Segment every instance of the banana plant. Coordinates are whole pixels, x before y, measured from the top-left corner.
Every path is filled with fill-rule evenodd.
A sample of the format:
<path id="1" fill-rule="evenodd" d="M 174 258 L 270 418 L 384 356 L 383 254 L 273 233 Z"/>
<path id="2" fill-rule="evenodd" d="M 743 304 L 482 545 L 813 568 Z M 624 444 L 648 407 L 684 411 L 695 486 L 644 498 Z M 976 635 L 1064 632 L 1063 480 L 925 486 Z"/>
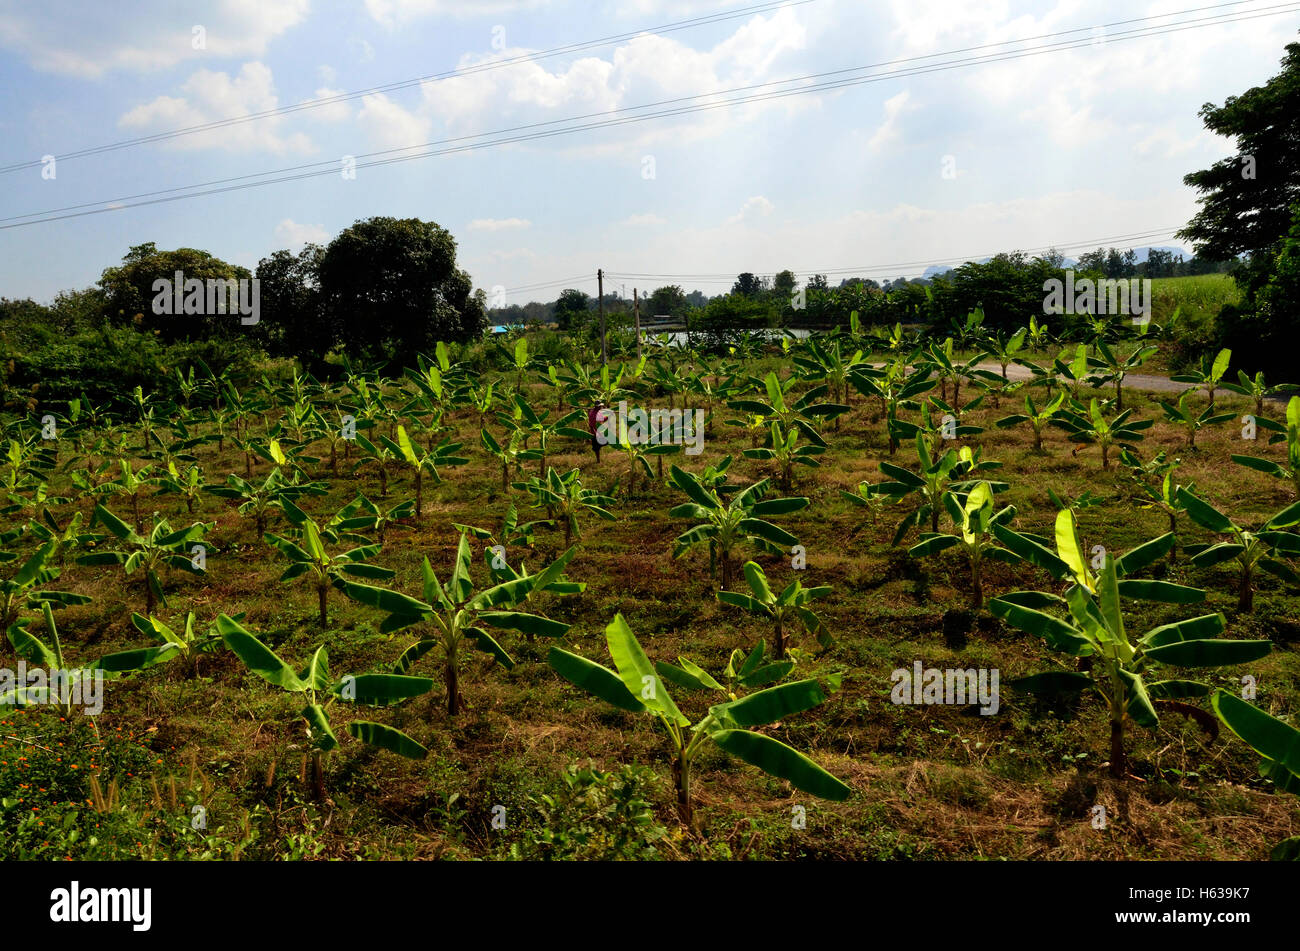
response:
<path id="1" fill-rule="evenodd" d="M 318 648 L 304 667 L 296 671 L 264 643 L 233 619 L 223 614 L 218 617 L 216 625 L 224 643 L 253 674 L 291 694 L 298 694 L 305 705 L 298 715 L 305 721 L 307 739 L 312 751 L 312 786 L 317 799 L 325 799 L 325 757 L 340 746 L 329 719 L 328 708 L 336 701 L 381 706 L 393 705 L 429 692 L 433 686 L 432 679 L 390 674 L 364 674 L 333 679 L 329 673 L 327 649 L 323 646 Z M 373 721 L 351 720 L 348 725 L 349 734 L 367 744 L 413 759 L 423 759 L 427 754 L 426 748 L 401 730 Z"/>
<path id="2" fill-rule="evenodd" d="M 971 572 L 971 608 L 977 612 L 984 607 L 983 568 L 986 561 L 1000 561 L 1006 563 L 1015 563 L 1021 560 L 1014 552 L 998 545 L 992 532 L 993 526 L 1009 523 L 1016 515 L 1016 507 L 1010 504 L 995 512 L 993 506 L 993 489 L 988 481 L 979 481 L 964 496 L 952 491 L 943 494 L 942 502 L 957 529 L 957 534 L 923 533 L 919 542 L 907 550 L 910 556 L 920 558 L 938 554 L 952 548 L 960 548 L 966 559 Z"/>
<path id="3" fill-rule="evenodd" d="M 468 641 L 507 670 L 516 663 L 488 629 L 515 631 L 529 636 L 562 637 L 570 626 L 538 614 L 517 610 L 534 594 L 544 592 L 562 596 L 582 592 L 586 584 L 566 580 L 562 573 L 577 551 L 571 547 L 544 569 L 530 575 L 523 567 L 517 573 L 507 565 L 492 572 L 497 583 L 476 593 L 471 571 L 472 555 L 467 536 L 461 533 L 451 576 L 445 586 L 439 581 L 426 556 L 422 563 L 424 601 L 404 597 L 405 604 L 391 612 L 380 628 L 386 634 L 419 625 L 420 638 L 402 653 L 393 670 L 402 675 L 430 651 L 441 649 L 448 716 L 455 717 L 465 706 L 460 687 L 461 651 Z M 491 566 L 494 556 L 490 549 L 484 553 Z"/>
<path id="4" fill-rule="evenodd" d="M 583 486 L 579 469 L 575 468 L 561 475 L 548 466 L 544 480 L 534 477 L 525 482 L 516 482 L 513 486 L 526 492 L 533 497 L 533 507 L 546 509 L 550 522 L 563 524 L 565 533 L 564 548 L 570 547 L 572 541 L 581 537 L 580 515 L 590 513 L 608 521 L 616 521 L 615 516 L 607 509 L 615 503 L 612 498 Z"/>
<path id="5" fill-rule="evenodd" d="M 869 367 L 862 367 L 850 374 L 850 382 L 866 397 L 879 399 L 890 454 L 895 453 L 900 443 L 898 410 L 917 408 L 916 399 L 938 385 L 938 380 L 932 377 L 929 368 L 910 369 L 904 360 L 896 359 L 879 371 Z"/>
<path id="6" fill-rule="evenodd" d="M 7 630 L 17 619 L 22 608 L 34 608 L 46 601 L 59 606 L 68 606 L 90 603 L 90 597 L 70 592 L 50 590 L 46 587 L 58 578 L 60 571 L 49 563 L 56 553 L 57 544 L 52 540 L 46 542 L 23 561 L 12 575 L 0 578 L 0 626 Z M 14 551 L 0 551 L 0 563 L 13 563 L 20 557 Z M 15 540 L 18 533 L 6 533 L 6 542 Z"/>
<path id="7" fill-rule="evenodd" d="M 779 661 L 786 656 L 786 627 L 791 620 L 801 624 L 806 632 L 816 637 L 822 648 L 829 648 L 834 642 L 827 625 L 809 607 L 812 601 L 827 596 L 831 590 L 830 585 L 805 589 L 797 577 L 779 595 L 773 591 L 763 570 L 756 562 L 748 561 L 743 565 L 742 570 L 753 595 L 723 590 L 716 593 L 718 600 L 725 604 L 740 608 L 752 614 L 769 619 L 773 623 L 774 637 L 774 655 Z"/>
<path id="8" fill-rule="evenodd" d="M 1129 471 L 1127 484 L 1135 490 L 1136 497 L 1142 501 L 1144 508 L 1156 507 L 1165 514 L 1169 521 L 1169 533 L 1177 537 L 1178 528 L 1177 517 L 1186 510 L 1178 496 L 1180 489 L 1185 488 L 1190 492 L 1195 492 L 1195 482 L 1180 484 L 1173 481 L 1174 470 L 1182 463 L 1179 459 L 1167 460 L 1165 451 L 1161 450 L 1150 462 L 1144 463 L 1134 454 L 1126 450 L 1121 453 L 1121 461 Z M 1169 559 L 1172 564 L 1176 560 L 1177 544 L 1169 548 Z"/>
<path id="9" fill-rule="evenodd" d="M 1228 692 L 1220 689 L 1211 698 L 1210 703 L 1217 716 L 1229 730 L 1263 758 L 1259 773 L 1272 781 L 1276 789 L 1300 795 L 1300 730 L 1283 721 L 1272 716 Z M 1270 853 L 1273 860 L 1300 860 L 1300 836 L 1293 836 L 1281 841 Z"/>
<path id="10" fill-rule="evenodd" d="M 116 479 L 102 483 L 98 488 L 98 494 L 122 496 L 129 500 L 136 531 L 143 532 L 144 521 L 140 506 L 140 502 L 148 491 L 156 486 L 158 481 L 152 464 L 144 464 L 137 470 L 125 459 L 118 459 L 121 475 Z"/>
<path id="11" fill-rule="evenodd" d="M 1065 399 L 1065 393 L 1061 390 L 1055 399 L 1040 409 L 1036 404 L 1029 393 L 1025 392 L 1025 413 L 1010 415 L 997 420 L 993 426 L 1004 429 L 1028 423 L 1034 435 L 1034 452 L 1043 453 L 1042 433 L 1060 409 Z"/>
<path id="12" fill-rule="evenodd" d="M 1286 442 L 1286 465 L 1261 457 L 1234 454 L 1230 457 L 1234 463 L 1266 474 L 1290 483 L 1296 498 L 1300 500 L 1300 397 L 1292 397 L 1287 404 L 1285 428 L 1282 433 L 1272 438 L 1269 443 Z M 1264 417 L 1257 417 L 1256 421 L 1261 424 L 1265 422 Z"/>
<path id="13" fill-rule="evenodd" d="M 1097 580 L 1095 595 L 1079 584 L 1072 587 L 1064 598 L 1043 592 L 1017 592 L 989 601 L 990 612 L 1017 628 L 1045 640 L 1048 647 L 1074 657 L 1090 659 L 1089 671 L 1053 670 L 1011 682 L 1015 687 L 1034 693 L 1076 693 L 1093 690 L 1105 700 L 1110 713 L 1110 773 L 1122 778 L 1127 772 L 1124 732 L 1125 717 L 1152 730 L 1159 724 L 1157 704 L 1170 700 L 1180 712 L 1189 712 L 1185 699 L 1208 696 L 1209 686 L 1192 680 L 1163 679 L 1165 665 L 1180 667 L 1213 667 L 1245 663 L 1263 657 L 1271 648 L 1271 641 L 1224 639 L 1225 621 L 1221 614 L 1205 615 L 1154 627 L 1134 641 L 1127 632 L 1122 604 L 1117 560 L 1107 558 Z M 1066 618 L 1043 611 L 1043 607 L 1066 608 Z"/>
<path id="14" fill-rule="evenodd" d="M 1204 599 L 1204 590 L 1160 580 L 1131 577 L 1166 556 L 1175 543 L 1175 535 L 1170 532 L 1138 545 L 1118 556 L 1111 557 L 1103 547 L 1093 549 L 1091 558 L 1080 539 L 1075 508 L 1063 507 L 1056 514 L 1053 540 L 1012 530 L 1004 523 L 993 523 L 991 530 L 998 541 L 1024 561 L 1047 571 L 1058 581 L 1066 581 L 1092 595 L 1096 595 L 1100 581 L 1099 568 L 1106 563 L 1114 562 L 1120 595 L 1133 599 L 1180 605 L 1196 603 Z"/>
<path id="15" fill-rule="evenodd" d="M 1097 345 L 1098 357 L 1089 361 L 1089 365 L 1106 371 L 1103 378 L 1114 383 L 1115 389 L 1115 404 L 1117 410 L 1123 410 L 1123 381 L 1129 373 L 1140 368 L 1143 363 L 1158 351 L 1158 347 L 1154 345 L 1139 346 L 1126 357 L 1120 357 L 1106 341 L 1099 341 Z"/>
<path id="16" fill-rule="evenodd" d="M 1073 409 L 1062 410 L 1050 423 L 1064 429 L 1071 440 L 1081 445 L 1094 444 L 1100 446 L 1103 469 L 1110 469 L 1110 449 L 1115 446 L 1132 451 L 1132 444 L 1145 439 L 1142 431 L 1150 428 L 1155 420 L 1131 420 L 1133 409 L 1121 411 L 1109 419 L 1105 418 L 1097 399 L 1092 398 L 1086 415 Z"/>
<path id="17" fill-rule="evenodd" d="M 186 506 L 187 514 L 193 514 L 195 504 L 208 488 L 204 480 L 202 470 L 197 463 L 188 466 L 182 476 L 174 460 L 168 462 L 168 473 L 158 477 L 156 483 L 160 494 L 177 494 L 183 498 Z"/>
<path id="18" fill-rule="evenodd" d="M 776 462 L 779 472 L 779 485 L 782 490 L 788 491 L 792 488 L 793 470 L 796 465 L 814 468 L 821 466 L 816 457 L 826 452 L 826 447 L 812 443 L 804 445 L 796 445 L 801 431 L 795 429 L 783 430 L 780 424 L 774 421 L 771 425 L 771 432 L 768 446 L 746 449 L 741 452 L 743 456 L 751 459 Z"/>
<path id="19" fill-rule="evenodd" d="M 260 483 L 253 483 L 233 473 L 229 474 L 225 486 L 212 485 L 207 487 L 207 491 L 214 496 L 240 501 L 237 512 L 243 517 L 254 518 L 256 536 L 260 538 L 265 532 L 271 518 L 278 512 L 284 513 L 286 506 L 307 495 L 325 495 L 328 490 L 322 483 L 295 484 L 287 481 L 280 467 L 272 469 Z"/>
<path id="20" fill-rule="evenodd" d="M 1024 347 L 1028 333 L 1028 328 L 1022 327 L 1007 339 L 999 330 L 986 333 L 983 340 L 983 345 L 987 355 L 995 360 L 1000 366 L 1001 376 L 1004 383 L 1008 382 L 1008 366 L 1014 362 L 1019 362 L 1017 355 Z"/>
<path id="21" fill-rule="evenodd" d="M 380 440 L 395 455 L 413 469 L 415 478 L 414 516 L 417 522 L 421 521 L 423 476 L 427 470 L 436 485 L 441 483 L 439 467 L 466 465 L 470 459 L 456 455 L 462 445 L 445 438 L 436 447 L 427 450 L 413 443 L 408 436 L 403 426 L 399 424 L 396 428 L 396 441 L 381 435 Z"/>
<path id="22" fill-rule="evenodd" d="M 1235 413 L 1214 414 L 1212 404 L 1198 414 L 1187 406 L 1187 400 L 1192 391 L 1187 389 L 1180 397 L 1176 406 L 1163 400 L 1160 404 L 1168 421 L 1183 428 L 1187 435 L 1187 449 L 1195 449 L 1195 439 L 1198 432 L 1208 426 L 1217 425 L 1235 418 Z"/>
<path id="23" fill-rule="evenodd" d="M 415 505 L 409 500 L 398 503 L 385 511 L 361 493 L 354 500 L 341 508 L 321 530 L 321 536 L 333 542 L 340 538 L 369 543 L 367 538 L 356 533 L 363 532 L 376 533 L 381 544 L 386 543 L 386 533 L 392 527 L 413 516 Z"/>
<path id="24" fill-rule="evenodd" d="M 898 545 L 912 528 L 929 520 L 931 533 L 938 533 L 940 514 L 944 507 L 943 496 L 950 491 L 968 491 L 983 473 L 1001 468 L 1002 462 L 983 460 L 980 451 L 967 446 L 957 450 L 950 449 L 935 457 L 923 435 L 918 433 L 914 441 L 920 469 L 919 474 L 886 462 L 879 463 L 881 472 L 893 479 L 871 486 L 871 494 L 883 496 L 896 504 L 914 502 L 915 506 L 897 526 L 891 544 Z M 1009 487 L 1007 483 L 988 480 L 994 492 L 1004 491 Z"/>
<path id="25" fill-rule="evenodd" d="M 812 388 L 797 399 L 792 398 L 792 390 L 799 381 L 799 377 L 791 376 L 783 384 L 773 370 L 761 382 L 768 400 L 740 399 L 727 401 L 728 408 L 754 416 L 761 416 L 766 424 L 778 421 L 784 431 L 797 426 L 814 445 L 825 447 L 826 443 L 815 424 L 824 419 L 832 419 L 848 411 L 847 405 L 817 402 L 830 391 L 826 384 Z"/>
<path id="26" fill-rule="evenodd" d="M 550 411 L 535 411 L 523 396 L 515 395 L 513 415 L 498 414 L 498 422 L 511 432 L 522 433 L 525 447 L 534 450 L 538 461 L 538 477 L 545 475 L 548 447 L 551 441 L 560 436 L 589 440 L 590 434 L 571 425 L 583 416 L 577 409 L 554 420 L 550 420 Z M 536 438 L 536 444 L 529 447 L 529 441 Z"/>
<path id="27" fill-rule="evenodd" d="M 733 551 L 740 545 L 747 543 L 770 554 L 782 555 L 799 542 L 795 536 L 766 520 L 770 517 L 787 514 L 807 507 L 810 501 L 805 497 L 764 499 L 770 480 L 764 479 L 739 491 L 729 500 L 723 500 L 721 486 L 711 486 L 699 477 L 674 465 L 671 469 L 671 482 L 691 500 L 669 510 L 669 517 L 690 519 L 699 522 L 674 540 L 673 558 L 679 558 L 698 545 L 708 545 L 710 557 L 710 578 L 716 578 L 717 566 L 721 564 L 721 587 L 726 590 L 731 584 Z"/>
<path id="28" fill-rule="evenodd" d="M 821 705 L 826 698 L 818 681 L 810 679 L 770 687 L 741 698 L 714 705 L 695 725 L 677 708 L 662 679 L 620 613 L 606 628 L 606 640 L 616 671 L 556 646 L 549 653 L 550 666 L 564 679 L 621 710 L 655 716 L 669 738 L 672 748 L 672 768 L 679 817 L 688 828 L 696 829 L 692 790 L 693 768 L 699 753 L 709 743 L 775 777 L 787 780 L 795 788 L 824 800 L 843 801 L 851 794 L 850 788 L 803 754 L 775 738 L 748 728 L 770 724 Z"/>
<path id="29" fill-rule="evenodd" d="M 128 650 L 104 655 L 89 663 L 72 667 L 68 666 L 50 602 L 43 602 L 41 606 L 48 643 L 27 630 L 28 619 L 15 621 L 7 630 L 7 638 L 18 656 L 47 670 L 47 683 L 18 686 L 0 693 L 0 705 L 38 703 L 55 704 L 64 718 L 72 715 L 71 695 L 75 689 L 79 694 L 78 684 L 96 677 L 114 679 L 122 674 L 142 670 L 170 659 L 174 650 L 167 646 Z M 56 676 L 60 682 L 57 686 L 49 681 Z"/>
<path id="30" fill-rule="evenodd" d="M 202 632 L 196 629 L 194 612 L 187 612 L 182 630 L 178 632 L 156 617 L 132 612 L 131 621 L 139 631 L 161 642 L 171 652 L 166 659 L 178 658 L 182 660 L 188 677 L 193 680 L 198 675 L 198 660 L 201 655 L 211 653 L 222 643 L 221 634 L 215 622 Z M 235 616 L 232 620 L 243 621 L 243 613 Z"/>
<path id="31" fill-rule="evenodd" d="M 549 526 L 554 523 L 548 520 L 538 520 L 520 523 L 516 505 L 511 501 L 504 515 L 499 531 L 452 522 L 453 528 L 475 539 L 489 542 L 491 546 L 500 546 L 507 549 L 520 545 L 532 550 L 535 545 L 534 527 L 540 525 Z"/>
<path id="32" fill-rule="evenodd" d="M 483 448 L 498 460 L 501 466 L 502 492 L 509 491 L 511 473 L 520 471 L 520 461 L 541 458 L 541 453 L 534 449 L 528 449 L 524 443 L 524 433 L 520 430 L 512 430 L 510 437 L 504 444 L 498 441 L 489 430 L 483 429 L 480 438 Z"/>
<path id="33" fill-rule="evenodd" d="M 1231 359 L 1231 350 L 1224 348 L 1212 360 L 1207 356 L 1196 370 L 1170 376 L 1171 381 L 1192 384 L 1193 390 L 1204 389 L 1207 395 L 1210 409 L 1214 408 L 1216 392 L 1229 367 Z"/>
<path id="34" fill-rule="evenodd" d="M 662 468 L 662 457 L 679 453 L 683 447 L 656 441 L 662 434 L 647 434 L 645 440 L 632 441 L 627 432 L 620 432 L 618 447 L 627 455 L 629 467 L 629 494 L 635 494 L 642 477 L 646 485 L 655 479 L 655 473 L 649 460 L 654 457 Z"/>
<path id="35" fill-rule="evenodd" d="M 763 687 L 780 682 L 795 668 L 796 663 L 792 658 L 765 663 L 766 642 L 761 639 L 748 654 L 740 648 L 733 649 L 726 666 L 720 673 L 720 680 L 686 658 L 678 656 L 678 665 L 656 661 L 655 668 L 664 680 L 689 690 L 710 690 L 720 693 L 729 700 L 739 699 L 740 691 Z"/>
<path id="36" fill-rule="evenodd" d="M 928 397 L 920 405 L 920 419 L 915 422 L 896 418 L 890 421 L 893 443 L 898 444 L 905 440 L 909 442 L 919 436 L 924 438 L 932 454 L 938 454 L 943 444 L 948 441 L 967 439 L 980 434 L 985 430 L 981 427 L 961 422 L 961 417 L 977 408 L 983 401 L 984 393 L 957 409 L 937 397 Z"/>
<path id="37" fill-rule="evenodd" d="M 374 586 L 353 580 L 357 578 L 386 581 L 392 579 L 396 573 L 390 569 L 367 563 L 383 549 L 381 544 L 364 544 L 333 555 L 327 551 L 322 540 L 320 528 L 314 520 L 297 510 L 293 515 L 302 535 L 302 545 L 273 533 L 265 533 L 265 541 L 279 552 L 290 563 L 279 580 L 285 582 L 304 575 L 308 576 L 317 595 L 319 624 L 323 627 L 328 625 L 327 599 L 329 590 L 332 586 L 351 599 L 364 604 L 373 604 L 378 595 Z"/>
<path id="38" fill-rule="evenodd" d="M 205 559 L 198 558 L 192 547 L 202 542 L 206 533 L 213 527 L 213 523 L 196 522 L 185 528 L 174 531 L 166 519 L 155 518 L 154 524 L 147 536 L 136 531 L 101 504 L 96 504 L 91 524 L 101 524 L 120 544 L 119 550 L 96 550 L 80 556 L 75 560 L 81 565 L 121 565 L 128 578 L 137 573 L 141 576 L 145 593 L 146 614 L 152 614 L 156 604 L 168 605 L 159 574 L 165 566 L 201 576 L 206 574 Z"/>
<path id="39" fill-rule="evenodd" d="M 1221 388 L 1247 398 L 1253 401 L 1253 415 L 1257 418 L 1263 418 L 1264 403 L 1267 399 L 1297 392 L 1300 387 L 1294 384 L 1286 384 L 1270 385 L 1266 383 L 1264 374 L 1261 370 L 1252 378 L 1243 371 L 1238 370 L 1238 383 L 1223 382 Z"/>
<path id="40" fill-rule="evenodd" d="M 53 515 L 47 510 L 43 512 L 43 522 L 32 520 L 28 526 L 30 533 L 43 543 L 49 543 L 54 545 L 50 558 L 61 568 L 65 564 L 68 553 L 85 548 L 92 543 L 100 541 L 103 536 L 87 531 L 83 531 L 84 513 L 80 511 L 74 512 L 65 525 L 60 525 Z"/>
<path id="41" fill-rule="evenodd" d="M 1187 546 L 1192 564 L 1205 569 L 1229 561 L 1235 561 L 1238 569 L 1238 611 L 1253 612 L 1255 580 L 1260 570 L 1267 571 L 1291 586 L 1300 586 L 1300 577 L 1284 560 L 1300 555 L 1300 535 L 1286 530 L 1300 523 L 1300 502 L 1293 503 L 1268 519 L 1258 531 L 1251 531 L 1241 526 L 1203 499 L 1184 488 L 1179 490 L 1178 497 L 1190 519 L 1214 534 L 1230 536 L 1230 540 L 1211 545 Z"/>

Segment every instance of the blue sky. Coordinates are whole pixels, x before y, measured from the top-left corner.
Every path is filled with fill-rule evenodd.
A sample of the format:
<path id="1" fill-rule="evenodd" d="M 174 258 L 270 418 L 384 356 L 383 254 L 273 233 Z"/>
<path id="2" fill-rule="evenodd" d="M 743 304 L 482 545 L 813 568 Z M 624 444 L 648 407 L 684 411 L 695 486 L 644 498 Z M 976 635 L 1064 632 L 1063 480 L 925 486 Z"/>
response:
<path id="1" fill-rule="evenodd" d="M 59 290 L 89 286 L 133 244 L 196 247 L 250 268 L 271 251 L 329 239 L 357 219 L 384 214 L 437 221 L 457 238 L 461 262 L 483 289 L 504 288 L 507 304 L 554 297 L 562 285 L 594 290 L 597 266 L 617 275 L 608 286 L 648 289 L 670 282 L 718 294 L 738 271 L 855 269 L 879 277 L 919 273 L 925 262 L 1180 227 L 1197 207 L 1181 176 L 1229 153 L 1231 145 L 1204 132 L 1197 110 L 1267 80 L 1300 27 L 1300 13 L 1288 13 L 1120 42 L 1122 26 L 1070 35 L 1100 40 L 1075 49 L 467 152 L 197 198 L 0 230 L 0 296 L 50 300 Z M 0 0 L 0 166 L 55 156 L 53 178 L 34 166 L 0 175 L 0 219 L 86 203 L 100 209 L 117 198 L 360 154 L 812 74 L 1170 13 L 1151 25 L 1274 6 L 1270 0 L 1171 16 L 1208 3 L 1051 3 L 817 0 L 660 35 L 644 32 L 662 24 L 755 5 L 746 2 L 374 0 L 352 4 L 299 0 L 229 0 L 213 3 Z M 76 150 L 624 33 L 639 34 L 613 44 L 84 158 L 58 158 Z M 530 291 L 517 289 L 578 275 L 588 277 Z M 1177 243 L 1165 235 L 1119 245 Z"/>

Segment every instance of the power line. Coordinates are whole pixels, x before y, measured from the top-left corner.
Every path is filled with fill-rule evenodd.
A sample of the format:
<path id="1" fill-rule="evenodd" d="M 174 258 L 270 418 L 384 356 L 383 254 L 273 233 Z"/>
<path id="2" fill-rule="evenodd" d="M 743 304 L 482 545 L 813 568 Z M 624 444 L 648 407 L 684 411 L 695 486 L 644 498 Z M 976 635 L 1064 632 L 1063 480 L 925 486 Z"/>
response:
<path id="1" fill-rule="evenodd" d="M 608 45 L 647 34 L 659 35 L 728 21 L 749 15 L 809 4 L 816 0 L 771 0 L 750 7 L 673 22 L 649 29 L 609 36 L 541 51 L 376 86 L 239 116 L 234 116 L 173 130 L 58 154 L 59 161 L 64 162 L 76 158 L 104 153 L 244 123 L 332 105 L 372 95 L 400 90 L 423 84 L 485 72 Z M 40 166 L 41 159 L 0 166 L 0 174 Z"/>
<path id="2" fill-rule="evenodd" d="M 1300 5 L 1288 3 L 1265 9 L 1270 12 L 1239 12 L 1177 23 L 1126 31 L 1104 37 L 1045 45 L 1027 50 L 1013 51 L 875 75 L 838 80 L 721 101 L 681 107 L 638 116 L 630 116 L 539 132 L 515 135 L 509 133 L 587 118 L 573 117 L 440 141 L 451 142 L 495 136 L 505 136 L 476 143 L 354 164 L 358 169 L 476 150 L 493 146 L 529 141 L 672 116 L 691 114 L 720 108 L 850 87 L 867 83 L 996 62 L 1001 62 L 1091 45 L 1175 33 L 1198 28 L 1296 12 Z M 210 182 L 155 191 L 0 219 L 0 230 L 238 190 L 335 174 L 338 169 L 331 160 Z M 860 66 L 707 94 L 662 101 L 595 114 L 610 115 L 745 90 L 801 82 L 821 76 L 863 71 L 871 66 Z M 378 155 L 426 147 L 421 145 L 365 154 Z M 287 175 L 281 174 L 310 168 L 319 170 Z M 244 180 L 271 175 L 283 176 L 256 181 Z M 332 168 L 318 169 L 327 163 Z M 1073 33 L 1093 28 L 1080 28 Z"/>

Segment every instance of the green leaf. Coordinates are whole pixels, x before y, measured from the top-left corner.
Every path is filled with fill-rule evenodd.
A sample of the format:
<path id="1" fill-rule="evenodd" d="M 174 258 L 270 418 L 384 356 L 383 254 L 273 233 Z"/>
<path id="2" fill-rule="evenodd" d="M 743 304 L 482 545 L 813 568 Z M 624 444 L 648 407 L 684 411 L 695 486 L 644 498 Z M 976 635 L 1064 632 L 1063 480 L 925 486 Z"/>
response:
<path id="1" fill-rule="evenodd" d="M 816 679 L 807 679 L 761 690 L 742 698 L 712 707 L 711 712 L 727 723 L 743 727 L 759 726 L 775 722 L 786 716 L 808 710 L 825 702 L 826 697 Z"/>
<path id="2" fill-rule="evenodd" d="M 370 721 L 354 720 L 348 724 L 348 731 L 354 737 L 370 745 L 376 746 L 410 759 L 424 759 L 427 755 L 428 749 L 400 730 Z"/>
<path id="3" fill-rule="evenodd" d="M 711 734 L 711 739 L 723 750 L 771 775 L 787 780 L 797 789 L 826 800 L 843 801 L 851 795 L 851 789 L 803 754 L 775 739 L 746 730 L 723 730 Z"/>
<path id="4" fill-rule="evenodd" d="M 584 690 L 620 709 L 638 713 L 648 712 L 646 705 L 635 695 L 631 693 L 617 674 L 601 665 L 580 656 L 553 646 L 548 655 L 548 663 L 558 674 Z"/>
<path id="5" fill-rule="evenodd" d="M 317 704 L 310 704 L 299 713 L 308 723 L 313 742 L 322 752 L 328 752 L 338 747 L 338 743 L 323 707 Z"/>
<path id="6" fill-rule="evenodd" d="M 689 725 L 689 720 L 680 713 L 654 667 L 620 612 L 606 628 L 606 636 L 611 656 L 626 689 L 649 709 L 662 714 L 682 726 Z"/>
<path id="7" fill-rule="evenodd" d="M 216 628 L 225 643 L 251 671 L 269 682 L 286 690 L 296 692 L 304 691 L 307 687 L 294 670 L 258 639 L 225 614 L 221 614 L 216 621 Z"/>
<path id="8" fill-rule="evenodd" d="M 1300 777 L 1300 731 L 1226 691 L 1218 690 L 1211 699 L 1211 706 L 1224 724 L 1257 753 L 1295 777 Z"/>

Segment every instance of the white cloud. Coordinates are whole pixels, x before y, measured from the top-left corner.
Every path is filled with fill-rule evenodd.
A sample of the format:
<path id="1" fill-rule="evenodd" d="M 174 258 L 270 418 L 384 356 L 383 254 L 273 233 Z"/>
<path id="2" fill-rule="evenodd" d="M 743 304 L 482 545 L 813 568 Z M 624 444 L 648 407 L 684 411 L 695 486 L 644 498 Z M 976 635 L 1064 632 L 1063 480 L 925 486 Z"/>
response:
<path id="1" fill-rule="evenodd" d="M 352 117 L 352 109 L 347 101 L 339 101 L 315 106 L 304 111 L 305 116 L 322 121 L 333 122 L 343 121 Z M 322 87 L 315 91 L 315 96 L 303 102 L 313 103 L 345 95 L 345 90 Z"/>
<path id="2" fill-rule="evenodd" d="M 468 226 L 469 230 L 474 231 L 494 232 L 526 229 L 532 225 L 529 220 L 516 217 L 503 219 L 493 219 L 489 218 L 472 220 Z"/>
<path id="3" fill-rule="evenodd" d="M 375 94 L 362 97 L 362 108 L 357 116 L 358 122 L 372 143 L 381 148 L 392 148 L 399 149 L 424 144 L 432 138 L 432 121 L 427 117 L 406 109 L 383 94 Z"/>
<path id="4" fill-rule="evenodd" d="M 324 244 L 328 242 L 331 236 L 329 231 L 322 225 L 303 224 L 296 222 L 289 218 L 285 218 L 278 223 L 273 231 L 277 240 L 290 248 L 297 248 L 307 243 Z"/>
<path id="5" fill-rule="evenodd" d="M 254 114 L 278 108 L 271 69 L 259 62 L 244 63 L 237 76 L 202 69 L 195 73 L 181 86 L 182 97 L 160 96 L 146 104 L 135 107 L 119 118 L 118 126 L 144 132 L 173 130 L 233 117 Z M 310 139 L 299 133 L 280 135 L 285 120 L 281 117 L 269 117 L 165 140 L 165 147 L 182 150 L 216 148 L 234 152 L 265 151 L 277 154 L 310 152 L 313 148 Z"/>
<path id="6" fill-rule="evenodd" d="M 806 31 L 793 9 L 782 9 L 767 15 L 754 15 L 710 49 L 697 50 L 671 37 L 647 34 L 634 37 L 604 56 L 584 55 L 562 66 L 549 68 L 542 62 L 522 62 L 505 69 L 488 69 L 423 84 L 424 110 L 458 134 L 487 132 L 519 122 L 537 122 L 604 113 L 666 99 L 697 97 L 770 79 L 779 63 L 806 45 Z M 809 108 L 810 102 L 780 100 L 619 126 L 615 137 L 606 140 L 583 133 L 575 140 L 560 139 L 566 146 L 590 154 L 640 148 L 653 141 L 666 141 L 679 145 L 718 133 L 763 113 Z M 532 51 L 512 48 L 485 55 L 466 54 L 459 65 L 462 71 Z"/>
<path id="7" fill-rule="evenodd" d="M 892 145 L 900 139 L 899 120 L 904 113 L 914 108 L 909 106 L 910 92 L 906 89 L 885 101 L 884 106 L 885 118 L 874 134 L 868 141 L 868 148 L 874 152 L 878 152 L 887 145 Z"/>
<path id="8" fill-rule="evenodd" d="M 748 221 L 752 221 L 759 217 L 768 217 L 774 209 L 774 205 L 765 196 L 752 196 L 745 201 L 739 213 L 727 218 L 725 223 L 730 226 L 739 224 Z"/>
<path id="9" fill-rule="evenodd" d="M 0 11 L 0 46 L 20 54 L 36 70 L 94 79 L 117 69 L 138 72 L 160 70 L 185 62 L 198 63 L 213 59 L 263 55 L 270 41 L 306 19 L 310 0 L 220 0 L 194 16 L 180 15 L 172 0 L 136 0 L 126 16 L 119 5 L 108 3 L 78 3 L 73 0 L 44 0 L 40 3 L 7 3 Z M 204 49 L 193 49 L 195 26 L 203 27 Z"/>

